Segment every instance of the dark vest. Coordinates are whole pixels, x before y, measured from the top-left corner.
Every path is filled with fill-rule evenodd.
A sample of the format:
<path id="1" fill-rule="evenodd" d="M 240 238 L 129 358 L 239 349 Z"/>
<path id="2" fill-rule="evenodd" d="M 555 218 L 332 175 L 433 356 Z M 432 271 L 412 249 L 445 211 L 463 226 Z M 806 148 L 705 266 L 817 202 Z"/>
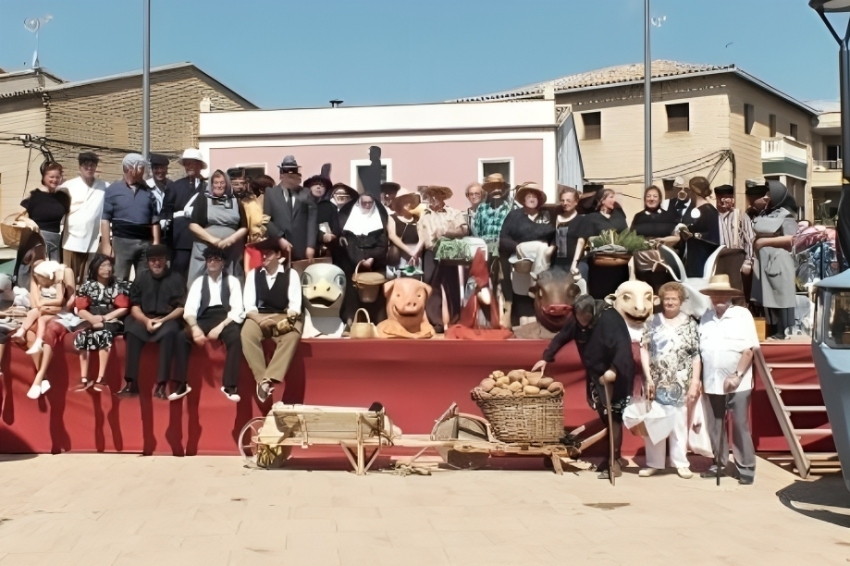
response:
<path id="1" fill-rule="evenodd" d="M 284 313 L 288 307 L 289 303 L 289 299 L 288 295 L 290 282 L 290 275 L 291 269 L 285 269 L 277 275 L 274 285 L 270 289 L 267 282 L 265 270 L 257 268 L 254 275 L 255 279 L 256 300 L 257 308 L 260 313 Z"/>
<path id="2" fill-rule="evenodd" d="M 204 275 L 202 281 L 200 305 L 198 311 L 198 317 L 202 316 L 210 304 L 210 296 L 209 275 Z M 221 275 L 222 281 L 220 298 L 222 307 L 229 312 L 230 290 L 227 270 L 224 270 Z"/>

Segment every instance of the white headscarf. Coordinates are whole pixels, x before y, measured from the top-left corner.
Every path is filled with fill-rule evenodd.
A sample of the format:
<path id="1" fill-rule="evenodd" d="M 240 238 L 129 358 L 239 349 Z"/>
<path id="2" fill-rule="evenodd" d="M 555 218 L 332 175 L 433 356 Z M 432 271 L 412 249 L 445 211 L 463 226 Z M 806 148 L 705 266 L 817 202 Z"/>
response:
<path id="1" fill-rule="evenodd" d="M 53 281 L 58 281 L 55 277 L 61 269 L 64 271 L 64 265 L 52 260 L 48 260 L 38 263 L 33 270 L 34 273 L 46 279 Z"/>
<path id="2" fill-rule="evenodd" d="M 372 208 L 368 211 L 362 208 L 360 198 L 354 204 L 347 220 L 342 230 L 352 233 L 357 236 L 366 235 L 370 233 L 384 228 L 383 222 L 380 214 L 377 209 L 379 203 L 375 200 Z"/>

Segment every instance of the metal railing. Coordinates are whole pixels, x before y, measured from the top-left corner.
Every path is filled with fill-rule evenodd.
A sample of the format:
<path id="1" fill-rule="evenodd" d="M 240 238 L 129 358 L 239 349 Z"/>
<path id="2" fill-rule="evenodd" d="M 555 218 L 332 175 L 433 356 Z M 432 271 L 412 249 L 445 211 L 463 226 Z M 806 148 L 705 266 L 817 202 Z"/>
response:
<path id="1" fill-rule="evenodd" d="M 843 165 L 843 160 L 839 159 L 840 160 L 817 160 L 813 161 L 813 166 L 817 168 L 822 168 L 828 170 L 838 170 L 842 169 Z"/>

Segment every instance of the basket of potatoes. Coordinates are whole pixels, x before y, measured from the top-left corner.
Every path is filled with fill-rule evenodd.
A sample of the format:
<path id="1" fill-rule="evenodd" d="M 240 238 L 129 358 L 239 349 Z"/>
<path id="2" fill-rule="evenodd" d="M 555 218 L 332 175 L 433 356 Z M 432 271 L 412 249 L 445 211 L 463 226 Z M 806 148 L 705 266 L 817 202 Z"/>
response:
<path id="1" fill-rule="evenodd" d="M 514 370 L 507 373 L 496 371 L 481 382 L 471 393 L 472 399 L 476 402 L 491 425 L 494 434 L 501 442 L 512 443 L 557 443 L 564 436 L 563 413 L 564 386 L 550 377 L 543 376 L 541 372 L 533 372 L 522 370 Z"/>

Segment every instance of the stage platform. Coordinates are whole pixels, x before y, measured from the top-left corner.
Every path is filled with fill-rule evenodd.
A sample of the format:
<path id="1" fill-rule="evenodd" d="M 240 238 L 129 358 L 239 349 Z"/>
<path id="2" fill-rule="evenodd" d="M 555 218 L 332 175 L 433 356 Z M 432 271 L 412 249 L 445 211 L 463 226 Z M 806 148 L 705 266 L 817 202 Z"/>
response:
<path id="1" fill-rule="evenodd" d="M 71 346 L 71 336 L 66 336 L 65 351 L 56 355 L 48 375 L 52 388 L 36 402 L 25 397 L 35 372 L 31 362 L 21 349 L 10 345 L 3 361 L 2 391 L 0 395 L 0 453 L 115 452 L 172 455 L 237 455 L 235 439 L 247 419 L 267 413 L 271 403 L 260 406 L 254 393 L 254 382 L 244 362 L 239 383 L 240 403 L 230 402 L 219 390 L 225 350 L 218 346 L 192 347 L 189 381 L 193 391 L 180 403 L 152 399 L 156 370 L 156 345 L 148 345 L 141 364 L 140 397 L 122 400 L 110 393 L 123 387 L 124 343 L 118 339 L 106 374 L 110 389 L 101 393 L 72 391 L 79 381 L 79 361 Z M 480 414 L 468 392 L 492 371 L 528 368 L 541 356 L 547 342 L 517 340 L 490 342 L 435 340 L 424 341 L 312 339 L 303 341 L 286 380 L 285 392 L 277 387 L 272 398 L 289 403 L 362 406 L 380 401 L 396 424 L 408 433 L 429 433 L 435 421 L 453 401 L 465 412 Z M 587 407 L 583 371 L 574 345 L 564 348 L 546 373 L 565 383 L 565 426 L 574 427 L 586 424 L 591 431 L 601 427 L 597 415 Z M 758 452 L 785 452 L 789 450 L 758 378 L 752 406 L 753 435 Z M 770 343 L 762 346 L 768 362 L 798 362 L 811 360 L 809 343 Z M 776 380 L 781 383 L 806 383 L 817 379 L 814 370 L 776 370 Z M 624 449 L 630 455 L 642 450 L 642 439 L 626 434 Z M 832 440 L 822 440 L 806 447 L 828 451 Z"/>

